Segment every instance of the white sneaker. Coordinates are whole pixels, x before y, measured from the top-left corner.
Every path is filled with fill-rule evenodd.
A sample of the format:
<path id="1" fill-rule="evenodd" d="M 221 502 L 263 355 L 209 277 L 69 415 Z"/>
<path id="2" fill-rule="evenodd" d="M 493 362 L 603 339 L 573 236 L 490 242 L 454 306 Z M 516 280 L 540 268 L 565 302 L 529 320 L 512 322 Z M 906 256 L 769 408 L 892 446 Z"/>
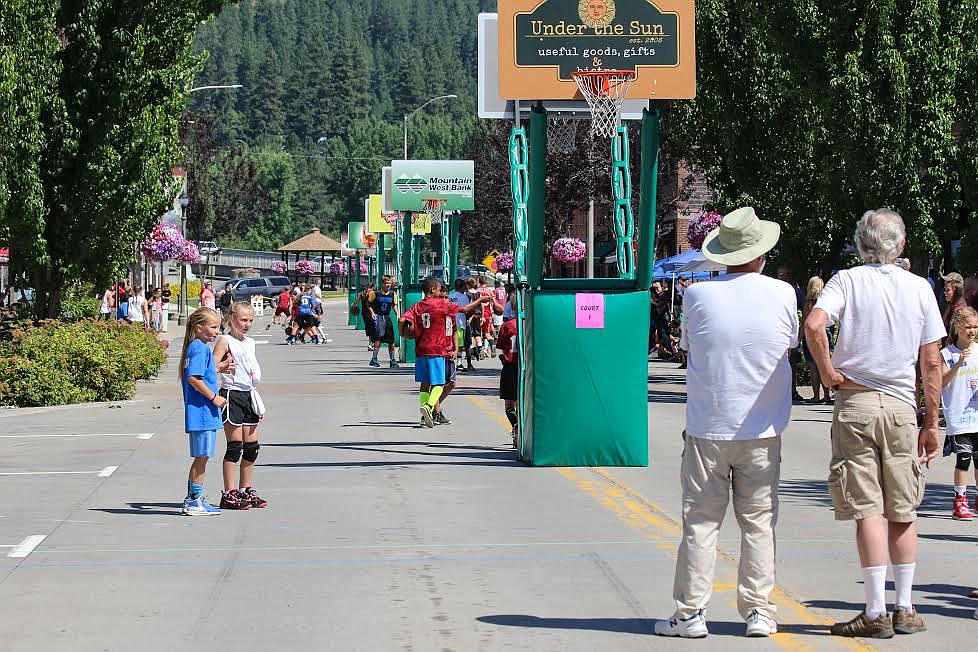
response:
<path id="1" fill-rule="evenodd" d="M 667 621 L 656 621 L 654 627 L 654 634 L 661 636 L 666 636 L 690 638 L 701 638 L 705 637 L 709 634 L 706 621 L 701 611 L 685 619 L 682 619 L 676 616 Z"/>
<path id="2" fill-rule="evenodd" d="M 777 633 L 777 623 L 772 619 L 764 614 L 760 613 L 757 609 L 752 609 L 749 613 L 746 622 L 746 635 L 749 637 L 766 637 Z"/>

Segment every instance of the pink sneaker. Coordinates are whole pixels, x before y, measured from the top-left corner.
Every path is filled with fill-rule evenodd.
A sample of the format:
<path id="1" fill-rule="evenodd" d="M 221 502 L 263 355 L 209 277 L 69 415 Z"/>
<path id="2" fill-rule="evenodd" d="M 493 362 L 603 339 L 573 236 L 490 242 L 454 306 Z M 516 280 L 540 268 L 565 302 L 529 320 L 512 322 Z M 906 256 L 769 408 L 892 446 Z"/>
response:
<path id="1" fill-rule="evenodd" d="M 969 507 L 967 498 L 963 495 L 957 495 L 954 500 L 952 512 L 952 518 L 955 520 L 959 520 L 970 521 L 975 517 Z"/>

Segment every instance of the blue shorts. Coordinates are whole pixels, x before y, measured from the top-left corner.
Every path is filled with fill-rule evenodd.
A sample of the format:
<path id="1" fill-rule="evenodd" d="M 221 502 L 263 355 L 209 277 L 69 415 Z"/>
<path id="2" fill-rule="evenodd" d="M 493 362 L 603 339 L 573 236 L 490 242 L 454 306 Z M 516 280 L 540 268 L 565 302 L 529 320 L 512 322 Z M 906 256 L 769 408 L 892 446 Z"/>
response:
<path id="1" fill-rule="evenodd" d="M 200 457 L 213 457 L 215 453 L 216 441 L 216 430 L 208 430 L 206 431 L 195 431 L 188 433 L 190 445 L 190 455 L 195 458 Z"/>
<path id="2" fill-rule="evenodd" d="M 424 384 L 428 384 L 436 386 L 445 384 L 445 358 L 439 357 L 418 356 L 415 362 L 415 380 L 420 383 Z"/>

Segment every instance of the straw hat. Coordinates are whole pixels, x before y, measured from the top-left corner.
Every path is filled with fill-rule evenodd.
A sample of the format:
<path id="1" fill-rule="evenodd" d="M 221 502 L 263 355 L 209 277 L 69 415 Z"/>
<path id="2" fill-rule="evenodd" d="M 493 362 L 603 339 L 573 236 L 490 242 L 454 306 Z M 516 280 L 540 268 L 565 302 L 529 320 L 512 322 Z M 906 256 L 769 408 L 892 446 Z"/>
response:
<path id="1" fill-rule="evenodd" d="M 776 223 L 759 219 L 752 207 L 743 207 L 724 216 L 719 227 L 708 234 L 704 240 L 701 251 L 708 260 L 728 266 L 736 266 L 748 263 L 769 251 L 776 245 L 780 236 L 780 226 Z"/>

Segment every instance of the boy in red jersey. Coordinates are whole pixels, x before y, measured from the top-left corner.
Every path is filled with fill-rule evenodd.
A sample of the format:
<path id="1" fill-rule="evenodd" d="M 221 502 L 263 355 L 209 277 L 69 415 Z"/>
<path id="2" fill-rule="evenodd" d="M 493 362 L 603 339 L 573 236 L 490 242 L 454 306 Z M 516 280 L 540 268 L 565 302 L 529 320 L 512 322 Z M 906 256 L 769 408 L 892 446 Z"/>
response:
<path id="1" fill-rule="evenodd" d="M 497 336 L 497 345 L 502 366 L 500 378 L 500 398 L 504 400 L 505 413 L 512 427 L 513 446 L 517 447 L 518 423 L 517 405 L 518 393 L 518 352 L 516 344 L 517 334 L 517 322 L 515 318 L 504 321 Z M 510 298 L 510 304 L 515 312 L 514 300 Z"/>
<path id="2" fill-rule="evenodd" d="M 456 315 L 460 312 L 468 314 L 490 300 L 484 297 L 460 307 L 441 297 L 441 282 L 432 276 L 424 281 L 425 298 L 413 306 L 399 320 L 402 336 L 416 340 L 415 380 L 420 383 L 421 423 L 428 428 L 434 427 L 434 409 L 441 397 L 446 380 L 445 354 L 452 346 Z"/>

